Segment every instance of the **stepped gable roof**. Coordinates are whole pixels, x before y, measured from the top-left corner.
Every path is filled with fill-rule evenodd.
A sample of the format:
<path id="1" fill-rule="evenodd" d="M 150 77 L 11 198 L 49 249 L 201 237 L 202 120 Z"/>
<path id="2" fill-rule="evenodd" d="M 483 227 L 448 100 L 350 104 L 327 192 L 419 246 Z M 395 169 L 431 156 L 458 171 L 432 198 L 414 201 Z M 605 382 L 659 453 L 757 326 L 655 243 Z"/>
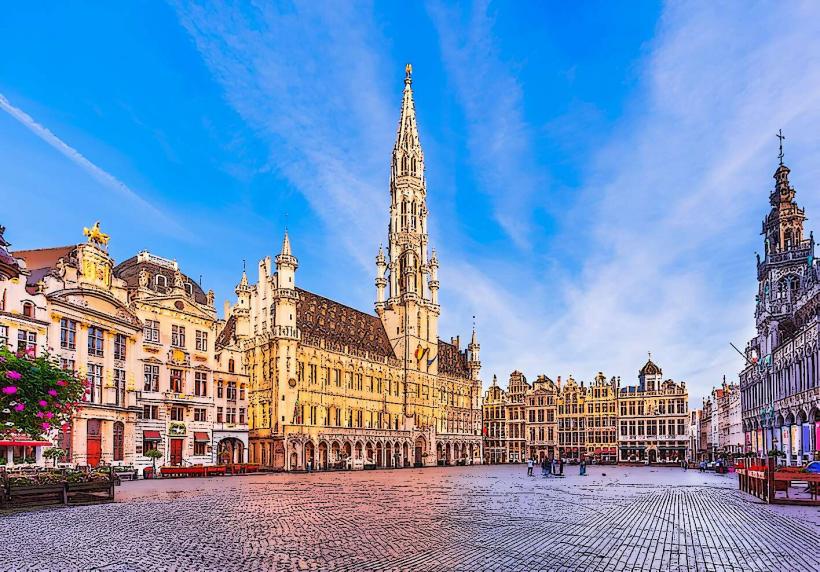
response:
<path id="1" fill-rule="evenodd" d="M 150 275 L 148 286 L 149 289 L 162 295 L 167 295 L 173 292 L 176 271 L 172 268 L 146 260 L 139 261 L 137 256 L 133 256 L 114 267 L 113 271 L 115 276 L 124 280 L 129 288 L 139 288 L 139 273 L 144 268 Z M 184 280 L 191 284 L 194 299 L 197 303 L 207 305 L 207 296 L 198 283 L 186 275 L 182 274 Z M 167 287 L 158 286 L 155 279 L 155 275 L 163 275 L 166 279 Z"/>
<path id="2" fill-rule="evenodd" d="M 661 368 L 654 363 L 650 358 L 639 372 L 639 375 L 658 375 L 662 374 Z"/>
<path id="3" fill-rule="evenodd" d="M 457 346 L 438 339 L 438 370 L 440 373 L 451 374 L 466 377 L 470 377 L 470 372 L 467 363 L 467 359 L 466 352 L 460 352 Z"/>
<path id="4" fill-rule="evenodd" d="M 347 346 L 385 357 L 396 358 L 395 354 L 380 318 L 352 308 L 340 303 L 297 287 L 300 297 L 297 307 L 297 325 L 303 336 L 323 339 L 338 348 Z"/>
<path id="5" fill-rule="evenodd" d="M 225 325 L 217 336 L 215 342 L 216 348 L 224 347 L 230 344 L 235 335 L 236 329 L 236 315 L 231 315 L 226 322 Z"/>

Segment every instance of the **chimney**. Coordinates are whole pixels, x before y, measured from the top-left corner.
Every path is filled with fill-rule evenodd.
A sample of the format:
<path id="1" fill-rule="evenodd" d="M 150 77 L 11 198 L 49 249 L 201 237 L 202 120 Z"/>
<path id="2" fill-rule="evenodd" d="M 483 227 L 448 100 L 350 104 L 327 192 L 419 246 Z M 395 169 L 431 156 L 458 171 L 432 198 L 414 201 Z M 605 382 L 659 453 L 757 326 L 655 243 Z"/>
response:
<path id="1" fill-rule="evenodd" d="M 223 319 L 227 320 L 229 318 L 231 307 L 230 302 L 227 300 L 224 301 L 223 310 Z"/>

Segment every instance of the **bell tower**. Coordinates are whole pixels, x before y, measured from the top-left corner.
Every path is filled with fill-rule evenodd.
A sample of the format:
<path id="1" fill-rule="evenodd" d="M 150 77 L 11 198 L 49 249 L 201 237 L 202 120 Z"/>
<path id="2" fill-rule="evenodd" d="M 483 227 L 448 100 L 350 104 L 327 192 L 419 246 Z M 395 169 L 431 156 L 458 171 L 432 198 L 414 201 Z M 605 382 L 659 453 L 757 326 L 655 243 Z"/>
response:
<path id="1" fill-rule="evenodd" d="M 412 87 L 412 67 L 409 63 L 405 69 L 404 89 L 396 139 L 392 153 L 390 184 L 390 203 L 387 257 L 380 247 L 376 262 L 377 269 L 376 286 L 377 291 L 376 310 L 383 322 L 397 357 L 404 360 L 408 369 L 437 374 L 437 361 L 431 358 L 436 355 L 438 333 L 437 324 L 440 311 L 437 298 L 439 284 L 437 279 L 438 261 L 435 256 L 428 258 L 428 231 L 426 197 L 426 181 L 424 173 L 424 156 L 418 133 Z"/>

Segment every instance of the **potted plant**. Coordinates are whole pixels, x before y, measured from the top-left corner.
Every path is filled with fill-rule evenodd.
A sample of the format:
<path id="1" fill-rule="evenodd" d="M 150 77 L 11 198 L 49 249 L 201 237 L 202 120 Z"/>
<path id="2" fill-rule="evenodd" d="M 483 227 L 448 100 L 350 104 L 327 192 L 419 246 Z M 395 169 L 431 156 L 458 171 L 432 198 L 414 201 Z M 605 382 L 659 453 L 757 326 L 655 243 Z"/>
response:
<path id="1" fill-rule="evenodd" d="M 152 478 L 156 478 L 157 469 L 156 468 L 156 463 L 157 459 L 163 458 L 163 453 L 156 449 L 150 449 L 145 452 L 145 456 L 152 460 Z"/>
<path id="2" fill-rule="evenodd" d="M 47 459 L 52 459 L 54 467 L 56 467 L 58 460 L 62 458 L 66 455 L 66 451 L 62 449 L 56 447 L 52 447 L 47 449 L 43 452 L 43 456 Z"/>

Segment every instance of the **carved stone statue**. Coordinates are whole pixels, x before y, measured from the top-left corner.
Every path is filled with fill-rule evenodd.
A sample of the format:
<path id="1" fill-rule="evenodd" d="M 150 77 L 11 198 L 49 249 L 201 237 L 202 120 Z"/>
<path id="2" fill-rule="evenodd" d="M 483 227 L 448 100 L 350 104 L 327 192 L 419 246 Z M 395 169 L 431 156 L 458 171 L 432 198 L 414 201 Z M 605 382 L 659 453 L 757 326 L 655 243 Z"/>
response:
<path id="1" fill-rule="evenodd" d="M 139 275 L 139 285 L 141 288 L 145 288 L 148 286 L 149 282 L 149 274 L 146 269 L 141 269 Z"/>
<path id="2" fill-rule="evenodd" d="M 184 289 L 184 279 L 182 273 L 178 270 L 176 270 L 174 277 L 174 287 L 177 288 Z"/>
<path id="3" fill-rule="evenodd" d="M 207 302 L 209 306 L 213 306 L 215 301 L 215 295 L 213 290 L 209 289 L 207 293 Z"/>

